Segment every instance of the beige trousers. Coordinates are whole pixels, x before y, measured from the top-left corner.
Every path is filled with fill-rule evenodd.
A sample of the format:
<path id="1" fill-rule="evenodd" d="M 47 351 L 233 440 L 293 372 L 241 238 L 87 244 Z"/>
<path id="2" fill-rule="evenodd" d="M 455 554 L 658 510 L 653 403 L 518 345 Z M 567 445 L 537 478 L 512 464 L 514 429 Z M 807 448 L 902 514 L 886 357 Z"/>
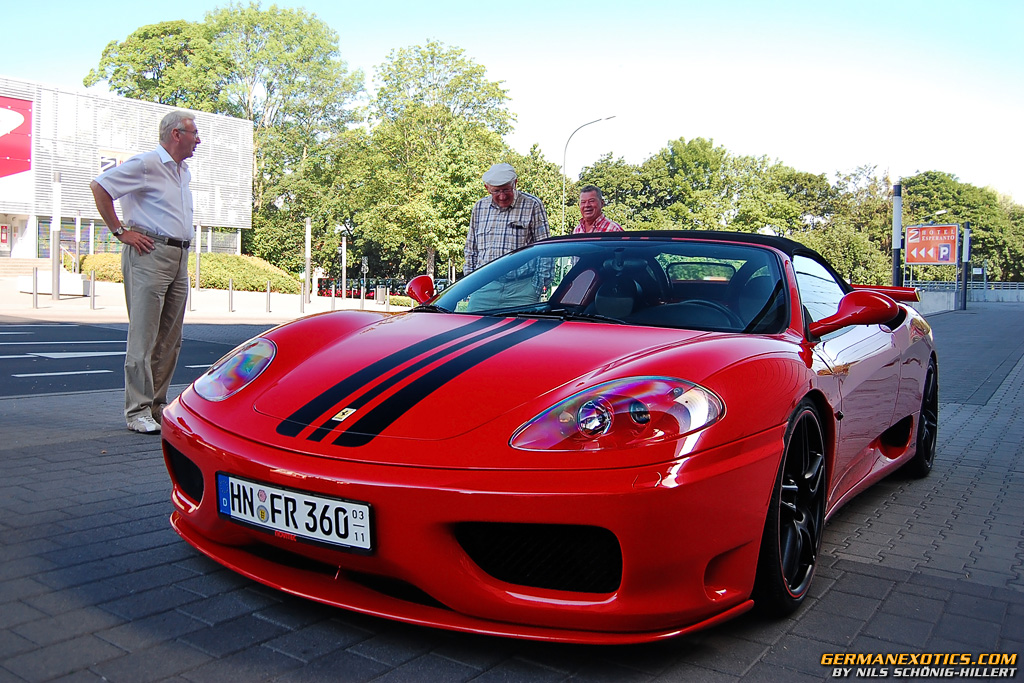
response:
<path id="1" fill-rule="evenodd" d="M 125 418 L 127 422 L 144 415 L 153 415 L 157 407 L 167 403 L 167 395 L 182 343 L 183 318 L 188 296 L 189 282 L 187 272 L 188 250 L 156 242 L 153 251 L 147 254 L 139 254 L 134 248 L 126 247 L 122 252 L 122 269 L 129 322 L 125 368 Z"/>

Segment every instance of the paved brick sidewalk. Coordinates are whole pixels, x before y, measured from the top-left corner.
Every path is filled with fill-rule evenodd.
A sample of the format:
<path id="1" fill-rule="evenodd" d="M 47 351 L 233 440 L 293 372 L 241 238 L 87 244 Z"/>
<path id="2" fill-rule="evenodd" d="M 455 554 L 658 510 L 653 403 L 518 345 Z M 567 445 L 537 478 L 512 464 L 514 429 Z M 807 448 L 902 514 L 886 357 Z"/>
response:
<path id="1" fill-rule="evenodd" d="M 61 680 L 160 681 L 610 681 L 819 681 L 831 677 L 831 668 L 820 665 L 822 653 L 1024 653 L 1024 360 L 1024 305 L 990 304 L 932 317 L 939 345 L 942 395 L 939 454 L 932 476 L 920 481 L 891 476 L 839 511 L 827 530 L 820 567 L 808 603 L 789 619 L 767 621 L 749 615 L 693 637 L 645 646 L 604 648 L 526 643 L 416 628 L 322 607 L 259 586 L 203 558 L 177 537 L 166 522 L 171 509 L 158 439 L 127 432 L 119 422 L 121 391 L 0 400 L 0 682 Z M 982 402 L 984 385 L 995 386 Z"/>

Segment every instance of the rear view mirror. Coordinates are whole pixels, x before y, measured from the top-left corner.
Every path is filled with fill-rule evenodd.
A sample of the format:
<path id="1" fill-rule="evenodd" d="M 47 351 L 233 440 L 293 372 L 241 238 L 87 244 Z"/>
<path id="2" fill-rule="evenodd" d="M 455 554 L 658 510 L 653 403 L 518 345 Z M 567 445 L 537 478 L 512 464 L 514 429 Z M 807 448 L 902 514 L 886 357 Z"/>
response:
<path id="1" fill-rule="evenodd" d="M 424 274 L 414 278 L 406 285 L 406 293 L 417 302 L 422 304 L 434 297 L 435 293 L 434 283 L 431 277 Z"/>
<path id="2" fill-rule="evenodd" d="M 845 327 L 856 325 L 884 324 L 894 319 L 899 312 L 899 308 L 893 299 L 881 293 L 869 290 L 856 290 L 842 297 L 836 313 L 830 316 L 810 324 L 809 328 L 810 334 L 816 337 L 820 337 Z"/>

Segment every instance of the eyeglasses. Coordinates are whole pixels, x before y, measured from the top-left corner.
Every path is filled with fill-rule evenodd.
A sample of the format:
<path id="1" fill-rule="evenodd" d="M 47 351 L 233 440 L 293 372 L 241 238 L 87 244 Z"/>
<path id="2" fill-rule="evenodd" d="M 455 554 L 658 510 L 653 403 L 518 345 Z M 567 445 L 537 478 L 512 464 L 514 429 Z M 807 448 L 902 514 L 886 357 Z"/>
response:
<path id="1" fill-rule="evenodd" d="M 181 128 L 177 128 L 177 130 L 181 132 L 190 133 L 196 140 L 200 139 L 200 137 L 198 129 L 192 130 Z"/>
<path id="2" fill-rule="evenodd" d="M 492 196 L 496 196 L 509 195 L 514 192 L 514 186 L 503 186 L 495 188 L 487 188 L 488 193 Z"/>

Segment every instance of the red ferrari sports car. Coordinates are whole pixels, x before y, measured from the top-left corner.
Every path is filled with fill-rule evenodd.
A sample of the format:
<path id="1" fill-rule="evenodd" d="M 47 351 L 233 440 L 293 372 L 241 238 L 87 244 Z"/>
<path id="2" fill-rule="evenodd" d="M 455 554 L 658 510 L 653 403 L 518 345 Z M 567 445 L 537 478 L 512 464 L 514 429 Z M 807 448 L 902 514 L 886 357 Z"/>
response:
<path id="1" fill-rule="evenodd" d="M 358 612 L 453 630 L 552 641 L 627 643 L 667 638 L 721 622 L 756 605 L 770 613 L 788 614 L 807 596 L 827 519 L 842 503 L 899 467 L 921 477 L 933 466 L 938 412 L 937 362 L 929 324 L 904 302 L 917 297 L 912 289 L 851 287 L 817 253 L 787 239 L 736 233 L 669 231 L 590 234 L 551 238 L 493 261 L 435 296 L 430 279 L 420 275 L 408 288 L 421 305 L 398 315 L 346 310 L 312 316 L 270 330 L 240 346 L 214 365 L 163 412 L 163 450 L 173 485 L 173 528 L 196 549 L 235 571 L 283 591 Z"/>

